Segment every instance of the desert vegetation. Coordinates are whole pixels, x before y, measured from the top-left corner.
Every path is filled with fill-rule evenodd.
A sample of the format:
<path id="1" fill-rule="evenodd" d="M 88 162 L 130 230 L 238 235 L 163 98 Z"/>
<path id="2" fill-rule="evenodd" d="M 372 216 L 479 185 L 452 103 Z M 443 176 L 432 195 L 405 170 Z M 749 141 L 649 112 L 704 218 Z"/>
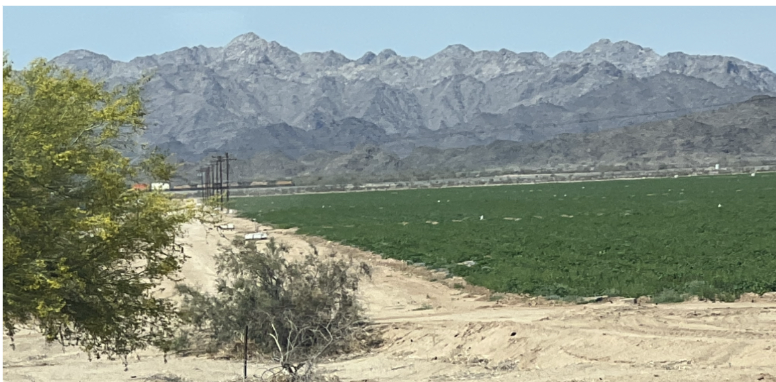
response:
<path id="1" fill-rule="evenodd" d="M 127 355 L 149 346 L 167 349 L 176 323 L 175 308 L 171 302 L 154 296 L 151 292 L 162 282 L 179 271 L 186 256 L 174 245 L 182 224 L 197 216 L 194 206 L 158 192 L 138 192 L 128 186 L 139 179 L 168 180 L 175 169 L 160 152 L 145 152 L 133 162 L 121 150 L 133 146 L 135 139 L 144 129 L 144 110 L 140 95 L 142 81 L 110 89 L 104 84 L 38 59 L 18 72 L 4 56 L 3 79 L 3 325 L 11 340 L 19 327 L 36 327 L 48 340 L 81 347 L 91 357 L 120 357 L 127 363 Z"/>
<path id="2" fill-rule="evenodd" d="M 261 373 L 263 380 L 282 381 L 314 381 L 324 377 L 316 373 L 315 366 L 319 361 L 337 355 L 359 352 L 379 344 L 379 336 L 369 324 L 358 301 L 359 279 L 370 274 L 370 267 L 364 263 L 357 264 L 351 259 L 347 260 L 321 257 L 314 246 L 300 261 L 289 261 L 289 247 L 271 240 L 261 249 L 253 242 L 247 242 L 239 238 L 234 241 L 232 248 L 226 248 L 216 256 L 219 277 L 216 282 L 216 293 L 211 295 L 184 284 L 179 284 L 177 289 L 184 297 L 181 312 L 185 322 L 189 324 L 182 329 L 176 342 L 176 351 L 184 354 L 199 353 L 246 359 L 261 358 L 277 365 Z"/>
<path id="3" fill-rule="evenodd" d="M 277 381 L 311 381 L 318 358 L 365 349 L 380 340 L 366 323 L 356 295 L 361 275 L 369 275 L 369 266 L 332 258 L 322 259 L 313 247 L 301 262 L 287 262 L 288 247 L 272 242 L 262 252 L 251 243 L 235 242 L 235 247 L 224 248 L 216 257 L 219 264 L 218 292 L 215 297 L 181 285 L 182 306 L 160 295 L 162 283 L 174 280 L 188 257 L 177 239 L 183 236 L 182 225 L 195 221 L 212 224 L 216 218 L 209 200 L 200 209 L 191 201 L 176 200 L 159 191 L 140 191 L 129 186 L 140 179 L 168 181 L 176 169 L 161 152 L 153 151 L 133 162 L 120 151 L 131 146 L 142 131 L 144 111 L 140 95 L 141 83 L 109 89 L 104 84 L 40 60 L 18 72 L 4 59 L 3 110 L 3 324 L 11 342 L 20 329 L 36 328 L 48 341 L 81 348 L 89 358 L 120 358 L 127 370 L 131 355 L 153 346 L 166 355 L 169 351 L 194 352 L 197 338 L 204 337 L 203 350 L 210 353 L 221 351 L 245 351 L 244 347 L 231 348 L 236 340 L 250 345 L 251 352 L 271 355 L 279 367 L 271 373 Z"/>

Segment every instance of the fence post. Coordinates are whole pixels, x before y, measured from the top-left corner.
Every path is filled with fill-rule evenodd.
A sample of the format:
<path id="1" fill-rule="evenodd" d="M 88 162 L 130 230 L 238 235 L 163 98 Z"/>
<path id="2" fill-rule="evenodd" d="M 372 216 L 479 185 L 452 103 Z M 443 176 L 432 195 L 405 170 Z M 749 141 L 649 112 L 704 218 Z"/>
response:
<path id="1" fill-rule="evenodd" d="M 247 380 L 247 361 L 248 357 L 247 353 L 248 349 L 248 326 L 247 324 L 245 328 L 244 345 L 244 380 Z"/>

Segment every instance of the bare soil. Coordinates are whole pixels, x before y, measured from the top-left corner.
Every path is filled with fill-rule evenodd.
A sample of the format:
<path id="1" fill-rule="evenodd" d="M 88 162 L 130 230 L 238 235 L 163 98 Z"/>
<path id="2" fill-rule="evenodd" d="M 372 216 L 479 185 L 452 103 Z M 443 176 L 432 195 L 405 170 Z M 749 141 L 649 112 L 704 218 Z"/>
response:
<path id="1" fill-rule="evenodd" d="M 260 225 L 272 237 L 291 246 L 293 257 L 301 256 L 314 243 L 322 256 L 349 257 L 371 264 L 373 271 L 372 279 L 363 281 L 361 292 L 369 317 L 384 330 L 384 345 L 365 354 L 324 363 L 319 367 L 345 381 L 691 381 L 776 381 L 776 293 L 744 296 L 736 303 L 692 302 L 656 305 L 641 300 L 601 297 L 600 301 L 582 305 L 565 304 L 533 297 L 492 295 L 486 289 L 466 285 L 462 279 L 451 278 L 374 254 L 313 237 L 298 235 L 292 230 L 277 230 Z M 174 381 L 176 376 L 188 381 L 242 381 L 242 361 L 170 356 L 166 364 L 159 352 L 149 349 L 130 359 L 129 370 L 125 371 L 121 362 L 103 359 L 90 361 L 81 350 L 46 343 L 37 332 L 25 331 L 16 336 L 14 351 L 8 336 L 3 338 L 3 379 L 9 381 Z M 225 221 L 235 224 L 235 230 L 222 232 L 198 223 L 186 225 L 187 235 L 181 242 L 190 258 L 180 274 L 186 281 L 212 291 L 216 274 L 213 256 L 221 245 L 229 245 L 234 235 L 252 232 L 257 228 L 251 221 L 225 215 Z M 249 362 L 249 375 L 259 376 L 271 365 Z M 168 281 L 159 292 L 171 297 L 173 283 Z"/>

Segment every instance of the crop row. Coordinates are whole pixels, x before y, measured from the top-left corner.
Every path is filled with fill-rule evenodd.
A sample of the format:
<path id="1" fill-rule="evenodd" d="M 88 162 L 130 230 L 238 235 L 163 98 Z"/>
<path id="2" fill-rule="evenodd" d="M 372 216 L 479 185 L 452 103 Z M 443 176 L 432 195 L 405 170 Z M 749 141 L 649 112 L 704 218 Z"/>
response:
<path id="1" fill-rule="evenodd" d="M 604 294 L 629 296 L 652 295 L 667 291 L 686 291 L 702 284 L 709 294 L 776 291 L 776 174 L 758 174 L 758 176 L 725 176 L 598 182 L 305 195 L 237 199 L 233 205 L 246 216 L 281 227 L 298 227 L 300 233 L 314 235 L 432 268 L 445 268 L 473 283 L 499 291 L 563 296 Z"/>

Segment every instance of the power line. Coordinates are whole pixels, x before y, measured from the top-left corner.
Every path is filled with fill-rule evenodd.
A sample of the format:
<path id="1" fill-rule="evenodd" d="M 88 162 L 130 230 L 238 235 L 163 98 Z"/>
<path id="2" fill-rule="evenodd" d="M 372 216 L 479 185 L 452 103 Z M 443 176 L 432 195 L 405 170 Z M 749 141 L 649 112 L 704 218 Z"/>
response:
<path id="1" fill-rule="evenodd" d="M 222 163 L 226 162 L 226 187 L 225 191 L 226 199 L 228 203 L 230 194 L 229 189 L 230 162 L 237 160 L 234 158 L 229 158 L 228 153 L 225 153 L 225 158 L 221 156 L 212 156 L 215 160 L 207 167 L 200 167 L 203 187 L 202 194 L 204 198 L 216 195 L 216 190 L 221 198 L 221 203 L 223 206 L 224 198 L 223 173 L 221 167 Z M 688 112 L 692 113 L 704 111 L 708 109 L 740 104 L 747 101 L 741 101 L 737 102 L 728 102 L 711 104 L 695 108 L 687 107 L 668 110 L 621 115 L 569 122 L 555 123 L 535 123 L 528 126 L 533 128 L 551 126 L 555 127 L 585 124 L 586 123 L 608 121 L 620 119 L 650 116 L 681 112 Z M 462 132 L 481 133 L 487 132 L 484 130 L 465 130 Z"/>
<path id="2" fill-rule="evenodd" d="M 545 123 L 531 124 L 527 126 L 532 127 L 542 127 L 551 126 L 555 127 L 562 126 L 576 125 L 593 122 L 609 121 L 612 120 L 638 117 L 643 116 L 649 116 L 673 113 L 685 111 L 694 112 L 705 111 L 705 109 L 720 107 L 739 104 L 745 101 L 740 102 L 731 102 L 712 104 L 695 108 L 683 108 L 653 112 L 638 113 L 634 114 L 613 116 L 593 119 L 570 122 L 554 123 L 549 122 Z M 464 130 L 467 132 L 487 132 L 484 130 Z"/>
<path id="3" fill-rule="evenodd" d="M 230 195 L 230 190 L 231 184 L 229 180 L 230 168 L 230 161 L 234 161 L 237 159 L 231 158 L 230 160 L 228 152 L 225 153 L 226 171 L 226 181 L 227 185 L 226 190 L 226 199 L 227 203 L 229 203 Z"/>
<path id="4" fill-rule="evenodd" d="M 229 154 L 225 152 L 225 156 L 219 155 L 213 156 L 209 167 L 211 174 L 211 186 L 212 193 L 208 196 L 216 196 L 218 197 L 221 210 L 223 210 L 224 202 L 224 198 L 225 196 L 228 203 L 230 194 L 229 190 L 230 186 L 229 179 L 230 167 L 229 162 L 237 160 L 233 158 L 229 158 Z M 224 183 L 224 168 L 223 164 L 226 164 L 226 180 Z"/>

